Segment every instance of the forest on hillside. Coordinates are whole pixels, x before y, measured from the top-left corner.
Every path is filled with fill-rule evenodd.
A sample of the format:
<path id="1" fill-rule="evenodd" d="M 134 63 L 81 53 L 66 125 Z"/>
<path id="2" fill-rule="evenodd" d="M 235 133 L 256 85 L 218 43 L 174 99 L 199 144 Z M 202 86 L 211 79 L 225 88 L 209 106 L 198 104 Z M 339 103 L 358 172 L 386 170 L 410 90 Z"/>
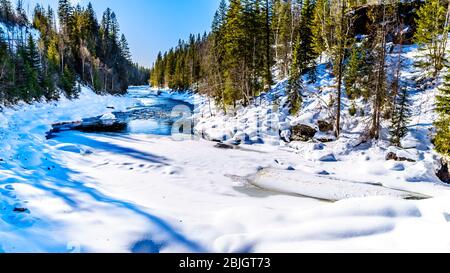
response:
<path id="1" fill-rule="evenodd" d="M 305 85 L 316 80 L 317 64 L 326 62 L 336 78 L 336 93 L 330 104 L 335 110 L 335 134 L 339 137 L 341 129 L 342 96 L 346 95 L 350 100 L 363 99 L 371 106 L 370 125 L 362 138 L 367 140 L 380 138 L 381 123 L 386 120 L 391 122 L 391 143 L 400 147 L 400 141 L 407 132 L 409 112 L 406 87 L 399 77 L 404 65 L 399 54 L 397 61 L 386 62 L 387 58 L 395 48 L 408 44 L 418 44 L 424 57 L 415 64 L 424 70 L 424 76 L 420 83 L 424 87 L 438 84 L 439 76 L 447 71 L 447 51 L 450 11 L 449 1 L 443 0 L 410 1 L 388 0 L 383 1 L 351 0 L 222 0 L 212 23 L 212 32 L 201 35 L 191 35 L 188 41 L 180 41 L 177 46 L 164 53 L 160 53 L 151 71 L 151 85 L 179 90 L 190 89 L 213 97 L 225 112 L 239 102 L 245 106 L 253 102 L 255 97 L 267 91 L 274 82 L 286 79 L 291 114 L 297 113 L 302 106 L 302 97 Z M 435 146 L 440 153 L 450 156 L 450 75 L 441 88 L 441 93 L 437 98 L 437 110 L 441 117 L 435 124 L 436 129 Z M 355 107 L 350 107 L 350 112 L 356 113 Z"/>
<path id="2" fill-rule="evenodd" d="M 79 91 L 79 86 L 76 82 L 88 85 L 99 93 L 122 94 L 126 91 L 129 85 L 141 85 L 146 83 L 148 79 L 148 70 L 132 62 L 131 55 L 125 35 L 120 33 L 120 27 L 115 13 L 108 8 L 103 14 L 99 23 L 91 3 L 84 7 L 79 5 L 73 6 L 69 0 L 59 0 L 58 8 L 55 12 L 50 6 L 46 8 L 38 4 L 33 11 L 30 19 L 23 8 L 23 0 L 18 0 L 15 6 L 8 0 L 0 0 L 0 104 L 14 103 L 20 100 L 30 102 L 44 98 L 48 100 L 58 99 L 62 91 L 69 98 L 76 97 Z"/>

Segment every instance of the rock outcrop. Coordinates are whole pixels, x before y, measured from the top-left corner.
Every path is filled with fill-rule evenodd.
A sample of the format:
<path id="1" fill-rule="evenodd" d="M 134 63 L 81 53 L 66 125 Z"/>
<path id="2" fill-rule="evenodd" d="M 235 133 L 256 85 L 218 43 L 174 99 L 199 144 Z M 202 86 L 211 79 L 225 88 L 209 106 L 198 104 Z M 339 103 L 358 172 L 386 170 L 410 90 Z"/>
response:
<path id="1" fill-rule="evenodd" d="M 302 124 L 300 124 L 292 127 L 291 132 L 290 140 L 293 141 L 302 141 L 306 142 L 312 140 L 316 134 L 317 130 L 310 126 Z"/>
<path id="2" fill-rule="evenodd" d="M 441 159 L 440 162 L 440 166 L 438 169 L 436 174 L 439 179 L 443 182 L 449 184 L 450 184 L 450 162 L 444 159 Z"/>

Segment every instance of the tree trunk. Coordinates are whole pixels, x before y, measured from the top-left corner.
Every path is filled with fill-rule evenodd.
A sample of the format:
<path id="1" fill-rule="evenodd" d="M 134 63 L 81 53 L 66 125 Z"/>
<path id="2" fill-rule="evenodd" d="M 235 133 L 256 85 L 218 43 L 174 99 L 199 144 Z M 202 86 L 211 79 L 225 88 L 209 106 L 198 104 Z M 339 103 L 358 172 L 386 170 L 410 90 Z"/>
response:
<path id="1" fill-rule="evenodd" d="M 270 53 L 270 24 L 269 5 L 269 0 L 266 0 L 266 74 L 266 82 L 268 90 L 270 90 L 270 87 L 272 83 L 271 74 L 271 66 L 270 62 L 271 58 Z"/>
<path id="2" fill-rule="evenodd" d="M 337 102 L 337 109 L 336 126 L 335 133 L 336 137 L 339 137 L 341 133 L 341 118 L 342 90 L 343 70 L 345 54 L 345 45 L 347 37 L 340 37 L 339 48 L 339 56 L 338 79 Z M 347 34 L 344 32 L 345 18 L 345 10 L 346 8 L 344 0 L 340 0 L 342 1 L 341 6 L 341 18 L 340 27 L 342 36 Z"/>

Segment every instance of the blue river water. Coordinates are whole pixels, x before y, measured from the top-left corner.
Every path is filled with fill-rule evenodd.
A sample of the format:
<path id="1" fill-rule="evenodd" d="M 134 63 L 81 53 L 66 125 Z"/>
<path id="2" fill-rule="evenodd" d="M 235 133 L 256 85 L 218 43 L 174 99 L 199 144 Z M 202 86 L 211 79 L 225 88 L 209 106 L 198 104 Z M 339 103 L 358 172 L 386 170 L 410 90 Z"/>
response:
<path id="1" fill-rule="evenodd" d="M 129 122 L 128 127 L 128 133 L 148 134 L 157 135 L 168 136 L 172 134 L 172 130 L 174 123 L 182 118 L 182 114 L 174 111 L 174 109 L 178 109 L 185 110 L 185 112 L 192 112 L 194 108 L 194 104 L 187 101 L 176 100 L 168 96 L 161 95 L 161 92 L 151 90 L 147 87 L 131 87 L 128 91 L 127 96 L 137 101 L 134 107 L 128 109 L 127 114 Z"/>

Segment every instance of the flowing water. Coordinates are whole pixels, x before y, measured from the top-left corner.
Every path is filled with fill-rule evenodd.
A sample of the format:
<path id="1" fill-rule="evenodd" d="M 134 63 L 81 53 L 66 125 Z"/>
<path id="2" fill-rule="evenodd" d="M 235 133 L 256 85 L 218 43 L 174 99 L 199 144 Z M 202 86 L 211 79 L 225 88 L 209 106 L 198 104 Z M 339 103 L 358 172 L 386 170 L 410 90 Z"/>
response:
<path id="1" fill-rule="evenodd" d="M 157 92 L 151 90 L 147 87 L 143 86 L 144 87 L 131 87 L 126 95 L 135 100 L 136 100 L 136 104 L 126 112 L 122 113 L 128 120 L 128 132 L 132 133 L 160 135 L 166 136 L 172 134 L 172 130 L 173 124 L 181 118 L 182 114 L 178 113 L 174 113 L 174 109 L 185 109 L 189 112 L 192 112 L 194 108 L 193 103 L 172 99 L 164 96 Z"/>

